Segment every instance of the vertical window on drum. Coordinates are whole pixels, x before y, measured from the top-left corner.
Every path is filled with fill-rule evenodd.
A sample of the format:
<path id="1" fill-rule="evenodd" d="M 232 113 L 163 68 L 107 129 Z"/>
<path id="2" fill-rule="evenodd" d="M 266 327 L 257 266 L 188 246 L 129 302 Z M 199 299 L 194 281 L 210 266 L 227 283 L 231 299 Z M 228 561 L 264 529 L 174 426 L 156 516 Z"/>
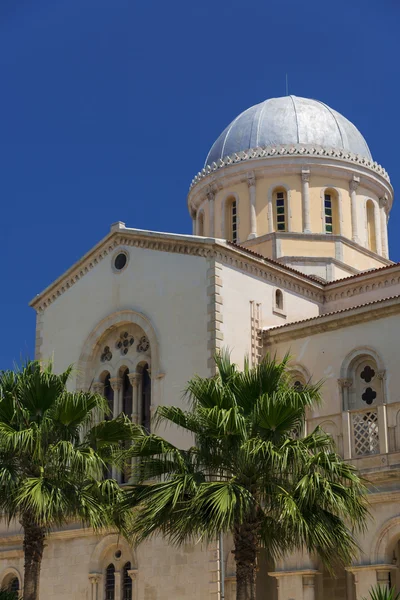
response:
<path id="1" fill-rule="evenodd" d="M 104 587 L 105 597 L 104 595 L 105 600 L 115 600 L 115 568 L 113 564 L 109 564 L 106 570 L 105 581 L 105 589 Z"/>
<path id="2" fill-rule="evenodd" d="M 19 592 L 20 588 L 19 584 L 19 580 L 18 577 L 14 577 L 10 582 L 9 586 L 9 590 L 12 592 Z"/>
<path id="3" fill-rule="evenodd" d="M 275 211 L 276 231 L 286 231 L 286 200 L 284 191 L 277 191 L 275 194 Z"/>
<path id="4" fill-rule="evenodd" d="M 237 241 L 237 205 L 236 200 L 233 200 L 231 204 L 231 230 L 232 234 L 231 239 L 232 237 L 232 242 L 236 243 Z"/>
<path id="5" fill-rule="evenodd" d="M 333 206 L 332 195 L 329 193 L 325 193 L 324 200 L 324 204 L 325 226 L 325 233 L 329 234 L 333 233 Z"/>

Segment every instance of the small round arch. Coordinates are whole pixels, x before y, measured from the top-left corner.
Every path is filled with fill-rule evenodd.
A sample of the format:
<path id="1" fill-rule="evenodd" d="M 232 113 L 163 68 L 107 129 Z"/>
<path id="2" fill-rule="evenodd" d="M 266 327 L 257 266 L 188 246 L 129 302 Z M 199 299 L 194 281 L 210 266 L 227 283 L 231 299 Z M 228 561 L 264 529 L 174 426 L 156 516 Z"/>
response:
<path id="1" fill-rule="evenodd" d="M 22 578 L 20 573 L 17 569 L 12 567 L 7 567 L 2 573 L 0 579 L 0 586 L 9 590 L 19 592 L 22 588 Z"/>

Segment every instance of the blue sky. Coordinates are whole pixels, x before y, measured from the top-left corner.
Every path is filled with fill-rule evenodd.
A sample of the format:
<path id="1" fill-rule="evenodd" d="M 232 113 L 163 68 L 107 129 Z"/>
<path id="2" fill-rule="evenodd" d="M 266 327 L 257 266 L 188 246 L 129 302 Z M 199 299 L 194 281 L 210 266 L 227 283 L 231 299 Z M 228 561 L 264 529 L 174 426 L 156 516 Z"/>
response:
<path id="1" fill-rule="evenodd" d="M 191 226 L 186 207 L 186 194 L 192 177 L 201 169 L 210 146 L 225 126 L 242 110 L 269 97 L 285 95 L 285 73 L 289 73 L 289 93 L 322 100 L 354 122 L 365 136 L 375 159 L 389 171 L 395 189 L 400 188 L 399 149 L 400 39 L 398 27 L 400 10 L 397 0 L 383 0 L 379 2 L 306 0 L 203 2 L 147 0 L 2 0 L 0 4 L 0 131 L 1 271 L 3 275 L 1 302 L 2 338 L 0 368 L 8 368 L 21 356 L 33 355 L 35 315 L 28 302 L 108 232 L 111 223 L 120 219 L 132 227 L 189 233 Z M 395 202 L 389 225 L 391 259 L 400 261 L 400 239 L 396 233 L 400 223 L 400 211 Z"/>

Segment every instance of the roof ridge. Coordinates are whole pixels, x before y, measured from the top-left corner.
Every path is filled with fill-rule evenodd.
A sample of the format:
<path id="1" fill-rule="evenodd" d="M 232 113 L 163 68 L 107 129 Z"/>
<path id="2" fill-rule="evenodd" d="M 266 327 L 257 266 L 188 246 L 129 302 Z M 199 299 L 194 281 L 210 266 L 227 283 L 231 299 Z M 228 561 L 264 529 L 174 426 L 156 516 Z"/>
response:
<path id="1" fill-rule="evenodd" d="M 382 298 L 365 303 L 325 313 L 304 319 L 296 321 L 289 322 L 284 324 L 272 327 L 262 329 L 262 331 L 266 333 L 280 329 L 286 328 L 293 325 L 297 325 L 305 323 L 326 317 L 347 312 L 368 306 L 381 303 L 386 301 L 393 300 L 400 298 L 400 294 L 383 298 Z"/>

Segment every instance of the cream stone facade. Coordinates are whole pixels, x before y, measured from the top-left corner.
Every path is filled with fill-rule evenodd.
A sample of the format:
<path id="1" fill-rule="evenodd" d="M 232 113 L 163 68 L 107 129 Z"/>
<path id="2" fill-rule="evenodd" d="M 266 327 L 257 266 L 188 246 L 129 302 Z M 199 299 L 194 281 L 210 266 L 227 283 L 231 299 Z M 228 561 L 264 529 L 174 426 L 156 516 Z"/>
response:
<path id="1" fill-rule="evenodd" d="M 266 352 L 291 353 L 293 381 L 323 380 L 323 404 L 307 417 L 307 430 L 320 425 L 333 437 L 342 456 L 357 466 L 370 483 L 371 520 L 364 536 L 359 539 L 360 553 L 354 563 L 332 576 L 324 570 L 316 557 L 298 553 L 273 566 L 260 553 L 257 592 L 257 600 L 361 600 L 374 583 L 400 586 L 400 383 L 396 346 L 400 335 L 400 265 L 389 261 L 387 225 L 394 195 L 387 172 L 373 161 L 365 139 L 349 121 L 320 102 L 292 97 L 269 100 L 245 111 L 218 137 L 209 154 L 204 168 L 192 181 L 187 204 L 194 223 L 192 236 L 139 230 L 118 222 L 112 225 L 109 234 L 31 303 L 37 314 L 36 357 L 54 359 L 56 370 L 76 365 L 74 389 L 95 389 L 106 396 L 115 414 L 124 412 L 151 429 L 151 417 L 158 405 L 185 405 L 182 391 L 191 375 L 213 376 L 215 351 L 228 346 L 236 363 L 242 364 L 246 354 L 255 365 Z M 235 600 L 235 570 L 230 539 L 206 547 L 200 543 L 177 549 L 156 538 L 135 549 L 112 532 L 102 537 L 74 526 L 51 534 L 45 552 L 41 577 L 41 598 L 88 600 L 179 600 L 194 599 Z M 15 525 L 0 529 L 0 584 L 24 586 L 21 530 Z M 172 428 L 162 433 L 183 447 L 192 441 Z M 128 476 L 114 473 L 124 486 Z"/>

